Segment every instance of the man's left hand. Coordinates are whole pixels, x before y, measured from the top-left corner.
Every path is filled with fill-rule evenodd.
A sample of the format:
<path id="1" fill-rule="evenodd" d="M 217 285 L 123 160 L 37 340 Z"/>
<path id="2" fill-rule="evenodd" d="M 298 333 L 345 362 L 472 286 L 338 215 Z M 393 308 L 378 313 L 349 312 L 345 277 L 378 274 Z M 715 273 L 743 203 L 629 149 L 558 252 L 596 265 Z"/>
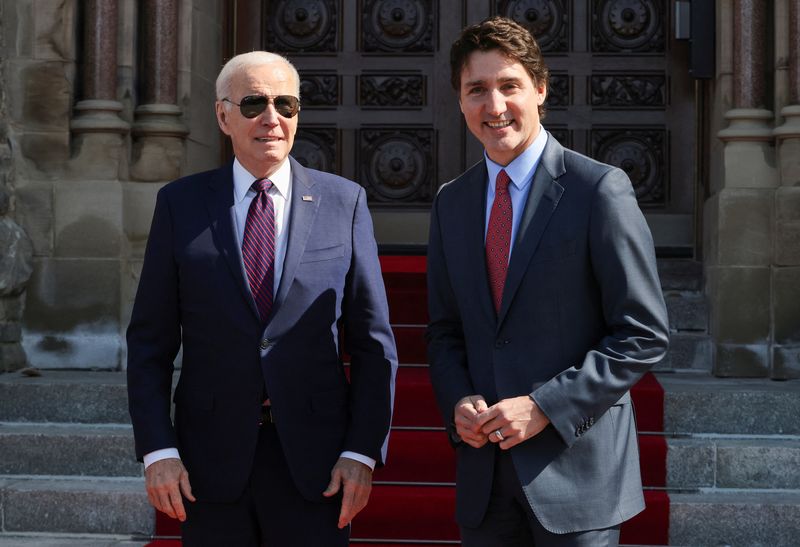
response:
<path id="1" fill-rule="evenodd" d="M 326 497 L 331 497 L 337 494 L 341 488 L 343 494 L 338 526 L 341 529 L 349 525 L 354 517 L 367 505 L 372 485 L 372 471 L 366 464 L 344 457 L 340 457 L 334 466 L 331 475 L 331 480 L 327 488 L 322 494 Z"/>
<path id="2" fill-rule="evenodd" d="M 508 449 L 540 433 L 550 422 L 547 417 L 529 396 L 522 396 L 500 401 L 478 416 L 482 431 L 486 434 L 491 442 L 498 443 L 501 449 Z M 498 430 L 503 438 L 497 435 Z"/>

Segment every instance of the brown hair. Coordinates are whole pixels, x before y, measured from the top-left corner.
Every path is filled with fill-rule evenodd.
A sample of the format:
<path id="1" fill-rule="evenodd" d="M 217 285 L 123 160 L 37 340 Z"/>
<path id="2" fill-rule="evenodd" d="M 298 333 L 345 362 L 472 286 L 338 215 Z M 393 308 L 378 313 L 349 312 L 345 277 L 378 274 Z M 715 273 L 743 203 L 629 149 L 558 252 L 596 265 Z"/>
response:
<path id="1" fill-rule="evenodd" d="M 508 58 L 520 63 L 526 70 L 535 84 L 547 86 L 549 81 L 549 72 L 543 57 L 538 43 L 528 30 L 514 21 L 504 17 L 496 16 L 465 28 L 459 37 L 453 44 L 450 51 L 451 83 L 456 92 L 460 89 L 462 70 L 466 65 L 471 54 L 476 51 L 485 51 L 498 50 Z M 541 117 L 544 113 L 544 107 L 540 105 L 538 110 Z"/>

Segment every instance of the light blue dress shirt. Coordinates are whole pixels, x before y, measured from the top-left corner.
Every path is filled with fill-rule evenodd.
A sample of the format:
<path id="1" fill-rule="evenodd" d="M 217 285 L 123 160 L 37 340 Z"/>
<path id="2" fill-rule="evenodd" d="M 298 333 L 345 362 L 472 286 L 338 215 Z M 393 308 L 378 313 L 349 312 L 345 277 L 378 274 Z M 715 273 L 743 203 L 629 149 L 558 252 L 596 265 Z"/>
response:
<path id="1" fill-rule="evenodd" d="M 509 253 L 509 260 L 516 241 L 517 233 L 525 206 L 530 192 L 532 180 L 547 141 L 548 135 L 544 128 L 540 126 L 539 134 L 531 145 L 507 165 L 503 166 L 492 161 L 484 151 L 488 173 L 484 241 L 487 233 L 490 215 L 495 196 L 495 183 L 497 176 L 501 170 L 505 170 L 511 180 L 509 191 L 512 203 L 512 230 L 511 239 L 512 243 Z"/>

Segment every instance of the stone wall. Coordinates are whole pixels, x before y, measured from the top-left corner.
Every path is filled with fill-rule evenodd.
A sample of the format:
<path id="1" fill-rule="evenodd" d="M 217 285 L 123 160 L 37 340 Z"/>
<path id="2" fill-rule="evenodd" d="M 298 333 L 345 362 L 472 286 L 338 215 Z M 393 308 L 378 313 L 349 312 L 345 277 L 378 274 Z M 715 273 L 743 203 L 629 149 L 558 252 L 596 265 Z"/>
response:
<path id="1" fill-rule="evenodd" d="M 33 240 L 33 274 L 29 284 L 23 318 L 23 346 L 31 365 L 46 368 L 90 368 L 115 369 L 124 366 L 124 337 L 157 191 L 163 184 L 182 174 L 205 169 L 218 162 L 220 140 L 213 113 L 213 78 L 221 63 L 221 0 L 157 0 L 149 3 L 120 0 L 0 0 L 7 78 L 2 87 L 6 91 L 9 149 L 14 171 L 16 205 L 12 216 Z M 165 108 L 179 131 L 168 135 L 154 133 L 141 111 L 152 67 L 141 62 L 141 25 L 177 5 L 176 38 L 178 61 L 170 76 L 176 79 L 179 100 Z M 89 95 L 93 64 L 102 78 L 111 63 L 111 97 Z M 142 163 L 136 151 L 144 145 L 157 152 Z M 91 39 L 101 46 L 92 53 L 86 42 Z M 157 7 L 155 11 L 142 13 L 144 4 Z M 110 55 L 105 43 L 116 43 Z M 116 22 L 103 15 L 116 12 Z M 90 17 L 103 24 L 98 31 Z M 87 35 L 87 29 L 102 35 Z M 0 143 L 0 170 L 3 149 Z"/>
<path id="2" fill-rule="evenodd" d="M 712 194 L 704 206 L 704 256 L 714 354 L 713 372 L 719 376 L 789 378 L 800 378 L 800 166 L 800 105 L 798 21 L 798 2 L 791 0 L 777 0 L 769 10 L 767 3 L 750 0 L 717 1 L 717 77 L 713 86 L 711 132 L 719 138 L 711 145 Z"/>
<path id="3" fill-rule="evenodd" d="M 12 150 L 8 135 L 6 99 L 6 82 L 14 76 L 9 72 L 5 46 L 4 5 L 0 3 L 0 373 L 18 369 L 26 364 L 25 355 L 21 345 L 21 323 L 25 302 L 25 288 L 32 272 L 32 246 L 30 240 L 25 233 L 13 219 L 14 164 Z"/>

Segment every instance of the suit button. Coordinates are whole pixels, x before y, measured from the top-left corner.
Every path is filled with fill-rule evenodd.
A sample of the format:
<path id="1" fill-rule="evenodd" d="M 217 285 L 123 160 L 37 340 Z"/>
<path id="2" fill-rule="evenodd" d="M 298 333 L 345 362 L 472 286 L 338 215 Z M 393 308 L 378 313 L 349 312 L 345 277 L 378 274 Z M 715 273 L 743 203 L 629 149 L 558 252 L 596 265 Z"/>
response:
<path id="1" fill-rule="evenodd" d="M 260 349 L 264 350 L 268 349 L 271 343 L 269 339 L 265 339 L 261 341 L 260 345 Z"/>

